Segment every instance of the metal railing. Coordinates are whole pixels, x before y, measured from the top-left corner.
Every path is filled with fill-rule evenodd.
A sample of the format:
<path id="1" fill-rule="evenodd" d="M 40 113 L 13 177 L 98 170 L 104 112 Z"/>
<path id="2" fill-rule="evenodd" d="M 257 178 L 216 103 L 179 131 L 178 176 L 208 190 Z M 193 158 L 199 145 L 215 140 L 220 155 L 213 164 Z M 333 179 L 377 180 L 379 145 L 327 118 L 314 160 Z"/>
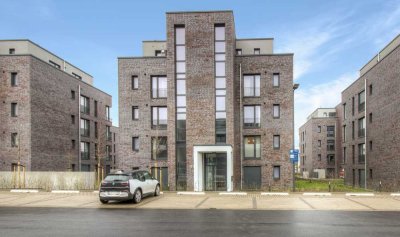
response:
<path id="1" fill-rule="evenodd" d="M 90 114 L 90 107 L 89 106 L 85 106 L 81 105 L 80 109 L 81 113 L 88 114 Z"/>
<path id="2" fill-rule="evenodd" d="M 158 90 L 153 90 L 152 93 L 152 97 L 155 98 L 167 98 L 167 89 L 156 89 Z"/>
<path id="3" fill-rule="evenodd" d="M 84 160 L 89 160 L 90 158 L 90 153 L 88 152 L 81 152 L 81 159 Z"/>
<path id="4" fill-rule="evenodd" d="M 81 136 L 89 137 L 90 135 L 90 129 L 81 128 L 80 131 Z"/>
<path id="5" fill-rule="evenodd" d="M 358 137 L 365 137 L 365 128 L 359 128 L 358 133 Z"/>
<path id="6" fill-rule="evenodd" d="M 256 97 L 260 96 L 260 87 L 244 87 L 244 97 L 253 97 L 258 96 Z"/>

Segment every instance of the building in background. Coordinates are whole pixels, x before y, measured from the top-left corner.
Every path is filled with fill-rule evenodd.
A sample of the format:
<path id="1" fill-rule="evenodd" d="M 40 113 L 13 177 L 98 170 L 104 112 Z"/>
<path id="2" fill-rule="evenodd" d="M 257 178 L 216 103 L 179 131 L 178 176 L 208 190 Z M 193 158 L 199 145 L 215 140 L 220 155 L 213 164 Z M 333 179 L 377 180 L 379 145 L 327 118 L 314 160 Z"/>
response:
<path id="1" fill-rule="evenodd" d="M 300 127 L 299 131 L 300 151 L 300 164 L 301 162 L 300 170 L 303 176 L 303 177 L 318 178 L 336 178 L 338 174 L 336 154 L 336 140 L 337 132 L 336 134 L 337 123 L 336 108 L 319 108 L 312 113 L 307 119 L 306 123 Z"/>
<path id="2" fill-rule="evenodd" d="M 273 54 L 273 38 L 236 39 L 233 11 L 214 11 L 210 12 L 167 12 L 167 41 L 143 41 L 143 57 L 122 57 L 118 58 L 119 84 L 119 107 L 120 145 L 118 150 L 117 166 L 125 170 L 138 169 L 148 169 L 161 181 L 163 189 L 178 190 L 211 191 L 215 190 L 228 191 L 244 189 L 288 189 L 292 184 L 292 166 L 288 157 L 289 151 L 293 146 L 293 54 Z"/>
<path id="3" fill-rule="evenodd" d="M 99 162 L 96 158 L 101 159 L 101 167 L 112 163 L 107 152 L 111 145 L 110 135 L 111 123 L 110 111 L 111 105 L 111 96 L 94 87 L 92 76 L 29 40 L 0 40 L 0 171 L 11 171 L 20 162 L 27 170 L 36 171 L 94 171 Z"/>
<path id="4" fill-rule="evenodd" d="M 360 77 L 342 92 L 341 102 L 336 108 L 336 146 L 337 168 L 339 176 L 344 176 L 346 184 L 369 189 L 391 191 L 400 190 L 400 160 L 399 156 L 400 150 L 400 46 L 400 35 L 398 35 L 364 66 L 360 69 Z M 318 140 L 315 131 L 303 141 L 302 134 L 308 122 L 300 129 L 300 148 L 304 151 L 301 157 L 305 159 L 303 164 L 307 167 L 308 155 L 312 148 L 308 146 L 308 139 Z"/>

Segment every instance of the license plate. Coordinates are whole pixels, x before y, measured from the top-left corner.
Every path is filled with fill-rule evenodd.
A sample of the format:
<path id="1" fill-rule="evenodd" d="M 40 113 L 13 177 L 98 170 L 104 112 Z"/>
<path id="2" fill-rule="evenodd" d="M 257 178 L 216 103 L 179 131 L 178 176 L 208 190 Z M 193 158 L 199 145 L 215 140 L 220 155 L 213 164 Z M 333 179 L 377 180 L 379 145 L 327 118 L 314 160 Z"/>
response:
<path id="1" fill-rule="evenodd" d="M 107 195 L 114 196 L 119 196 L 120 194 L 120 192 L 111 192 L 113 191 L 109 192 L 108 191 Z"/>

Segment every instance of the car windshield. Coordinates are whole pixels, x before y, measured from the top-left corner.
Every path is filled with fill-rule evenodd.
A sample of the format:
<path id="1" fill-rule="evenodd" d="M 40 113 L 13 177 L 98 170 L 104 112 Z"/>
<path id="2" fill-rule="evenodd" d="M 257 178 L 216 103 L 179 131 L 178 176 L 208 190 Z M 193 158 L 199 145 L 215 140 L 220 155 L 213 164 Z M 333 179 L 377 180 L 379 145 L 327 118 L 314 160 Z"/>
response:
<path id="1" fill-rule="evenodd" d="M 124 174 L 111 174 L 113 175 L 108 175 L 105 179 L 105 181 L 127 181 L 129 180 L 129 176 Z"/>

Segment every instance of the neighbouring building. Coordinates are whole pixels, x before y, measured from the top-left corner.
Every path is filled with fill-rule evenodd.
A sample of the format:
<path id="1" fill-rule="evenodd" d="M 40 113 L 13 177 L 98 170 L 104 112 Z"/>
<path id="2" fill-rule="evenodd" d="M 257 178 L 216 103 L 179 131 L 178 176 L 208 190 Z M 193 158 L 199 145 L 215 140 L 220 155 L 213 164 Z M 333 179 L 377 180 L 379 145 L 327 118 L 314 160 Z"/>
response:
<path id="1" fill-rule="evenodd" d="M 336 108 L 336 155 L 337 175 L 344 176 L 345 183 L 353 186 L 376 190 L 391 191 L 400 190 L 400 159 L 398 155 L 400 151 L 400 47 L 400 34 L 365 65 L 361 68 L 359 78 L 343 91 L 341 95 L 341 102 Z M 308 147 L 310 143 L 307 139 L 307 135 L 311 135 L 308 139 L 317 140 L 317 133 L 309 134 L 308 130 L 304 143 L 301 136 L 305 126 L 300 129 L 300 147 L 305 157 L 304 166 L 308 166 L 308 155 L 312 148 Z"/>
<path id="2" fill-rule="evenodd" d="M 212 11 L 208 12 L 170 12 L 166 14 L 166 41 L 143 41 L 143 57 L 122 57 L 118 58 L 120 139 L 118 150 L 117 166 L 125 170 L 140 169 L 150 170 L 161 182 L 163 190 L 226 191 L 252 189 L 288 189 L 292 184 L 292 165 L 289 161 L 288 152 L 293 146 L 293 54 L 277 54 L 273 52 L 273 38 L 236 39 L 233 11 Z"/>
<path id="3" fill-rule="evenodd" d="M 12 171 L 19 161 L 30 171 L 91 171 L 95 170 L 99 162 L 103 166 L 113 164 L 108 153 L 111 146 L 110 130 L 111 126 L 110 110 L 111 106 L 111 96 L 94 87 L 92 76 L 29 40 L 0 40 L 0 171 Z"/>
<path id="4" fill-rule="evenodd" d="M 336 133 L 337 123 L 336 108 L 319 108 L 312 113 L 307 119 L 306 123 L 300 127 L 299 131 L 300 151 L 300 164 L 301 162 L 300 170 L 304 177 L 317 178 L 336 178 L 338 173 L 337 170 L 336 147 Z"/>

